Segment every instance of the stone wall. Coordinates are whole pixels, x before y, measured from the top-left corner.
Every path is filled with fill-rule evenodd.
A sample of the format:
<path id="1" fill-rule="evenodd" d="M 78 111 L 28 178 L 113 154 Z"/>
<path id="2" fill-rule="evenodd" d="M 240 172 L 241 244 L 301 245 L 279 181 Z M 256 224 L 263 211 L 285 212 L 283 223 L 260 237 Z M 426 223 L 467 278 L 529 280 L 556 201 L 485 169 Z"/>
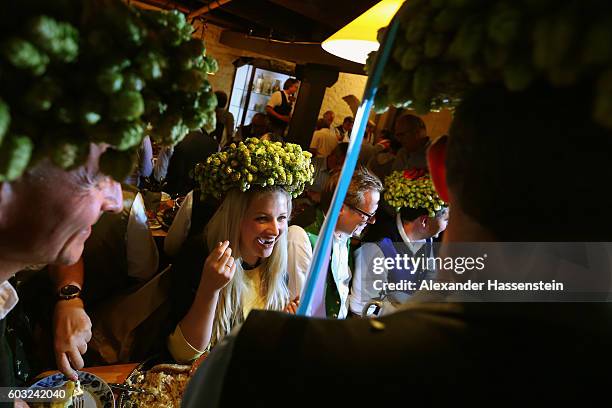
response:
<path id="1" fill-rule="evenodd" d="M 346 116 L 354 116 L 348 104 L 342 98 L 347 95 L 354 95 L 361 101 L 365 87 L 367 79 L 366 75 L 360 75 L 345 73 L 340 73 L 337 82 L 331 87 L 327 88 L 320 110 L 319 117 L 322 117 L 324 112 L 331 110 L 335 112 L 335 121 L 334 125 L 340 125 Z"/>
<path id="2" fill-rule="evenodd" d="M 430 139 L 434 140 L 443 135 L 448 133 L 452 119 L 452 112 L 447 109 L 443 109 L 438 112 L 431 112 L 425 115 L 416 115 L 421 117 L 425 123 L 427 129 L 427 133 Z M 408 111 L 412 114 L 417 114 L 413 111 Z"/>
<path id="3" fill-rule="evenodd" d="M 335 112 L 335 125 L 340 125 L 345 116 L 354 116 L 349 106 L 342 98 L 347 95 L 354 94 L 360 101 L 363 96 L 367 79 L 366 75 L 359 75 L 344 73 L 340 73 L 338 81 L 331 87 L 327 88 L 323 102 L 318 117 L 322 117 L 324 112 L 331 110 Z M 424 121 L 426 125 L 429 137 L 434 140 L 440 136 L 447 134 L 452 120 L 452 114 L 450 110 L 445 109 L 438 112 L 431 112 L 425 115 L 419 115 Z M 378 124 L 377 129 L 378 132 L 385 128 L 392 128 L 392 123 L 396 115 L 376 115 L 371 111 L 370 119 Z M 414 111 L 407 112 L 417 115 Z"/>

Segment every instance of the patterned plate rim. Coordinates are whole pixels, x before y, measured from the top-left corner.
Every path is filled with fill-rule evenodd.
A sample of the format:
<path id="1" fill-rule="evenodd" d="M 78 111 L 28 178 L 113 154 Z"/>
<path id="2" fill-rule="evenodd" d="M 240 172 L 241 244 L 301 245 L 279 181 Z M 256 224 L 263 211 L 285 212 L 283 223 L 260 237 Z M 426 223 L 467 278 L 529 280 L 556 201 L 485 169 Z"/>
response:
<path id="1" fill-rule="evenodd" d="M 112 390 L 108 384 L 101 378 L 92 373 L 81 371 L 77 371 L 79 379 L 83 385 L 88 391 L 96 396 L 100 402 L 103 402 L 100 396 L 110 397 L 111 406 L 115 408 L 115 399 Z M 42 388 L 57 387 L 62 385 L 69 380 L 62 373 L 58 372 L 47 376 L 37 381 L 28 388 Z M 89 385 L 93 380 L 100 382 L 100 388 L 92 390 Z"/>

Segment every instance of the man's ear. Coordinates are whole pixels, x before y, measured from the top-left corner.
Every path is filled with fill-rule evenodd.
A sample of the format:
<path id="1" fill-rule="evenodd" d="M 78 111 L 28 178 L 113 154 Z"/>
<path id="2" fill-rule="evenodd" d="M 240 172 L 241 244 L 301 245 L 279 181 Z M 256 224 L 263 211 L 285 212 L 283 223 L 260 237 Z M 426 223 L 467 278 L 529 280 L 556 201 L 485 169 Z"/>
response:
<path id="1" fill-rule="evenodd" d="M 423 229 L 427 229 L 428 224 L 429 220 L 429 216 L 427 215 L 424 215 L 420 216 L 419 222 L 421 226 Z"/>
<path id="2" fill-rule="evenodd" d="M 427 152 L 427 159 L 430 173 L 433 184 L 436 191 L 442 200 L 448 203 L 450 202 L 450 196 L 448 192 L 448 187 L 446 181 L 446 157 L 448 136 L 444 135 L 435 140 L 429 148 Z"/>

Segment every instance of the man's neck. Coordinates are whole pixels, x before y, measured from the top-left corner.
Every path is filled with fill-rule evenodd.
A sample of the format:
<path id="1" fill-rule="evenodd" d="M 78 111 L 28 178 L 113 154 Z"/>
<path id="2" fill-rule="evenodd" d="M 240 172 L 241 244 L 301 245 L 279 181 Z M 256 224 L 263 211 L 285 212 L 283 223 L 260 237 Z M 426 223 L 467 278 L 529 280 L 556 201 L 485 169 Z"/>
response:
<path id="1" fill-rule="evenodd" d="M 401 224 L 403 224 L 403 228 L 406 235 L 411 242 L 415 242 L 423 240 L 423 238 L 419 232 L 418 232 L 417 228 L 414 224 L 414 223 L 405 222 Z"/>
<path id="2" fill-rule="evenodd" d="M 352 234 L 344 232 L 338 229 L 338 221 L 333 232 L 333 236 L 338 239 L 346 239 L 350 237 L 351 235 Z M 327 212 L 323 212 L 323 219 L 325 220 L 327 216 Z"/>

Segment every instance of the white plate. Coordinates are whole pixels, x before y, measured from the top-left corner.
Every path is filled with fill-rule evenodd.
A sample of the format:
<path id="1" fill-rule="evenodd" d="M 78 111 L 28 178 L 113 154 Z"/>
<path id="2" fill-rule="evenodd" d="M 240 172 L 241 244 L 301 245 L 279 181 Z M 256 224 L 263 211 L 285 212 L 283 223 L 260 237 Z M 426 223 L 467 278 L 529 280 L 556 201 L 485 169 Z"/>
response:
<path id="1" fill-rule="evenodd" d="M 84 391 L 84 408 L 114 408 L 115 404 L 113 392 L 105 381 L 91 373 L 80 371 L 78 374 L 81 385 Z M 40 380 L 33 384 L 30 388 L 54 388 L 63 386 L 68 379 L 61 373 L 56 373 Z"/>

